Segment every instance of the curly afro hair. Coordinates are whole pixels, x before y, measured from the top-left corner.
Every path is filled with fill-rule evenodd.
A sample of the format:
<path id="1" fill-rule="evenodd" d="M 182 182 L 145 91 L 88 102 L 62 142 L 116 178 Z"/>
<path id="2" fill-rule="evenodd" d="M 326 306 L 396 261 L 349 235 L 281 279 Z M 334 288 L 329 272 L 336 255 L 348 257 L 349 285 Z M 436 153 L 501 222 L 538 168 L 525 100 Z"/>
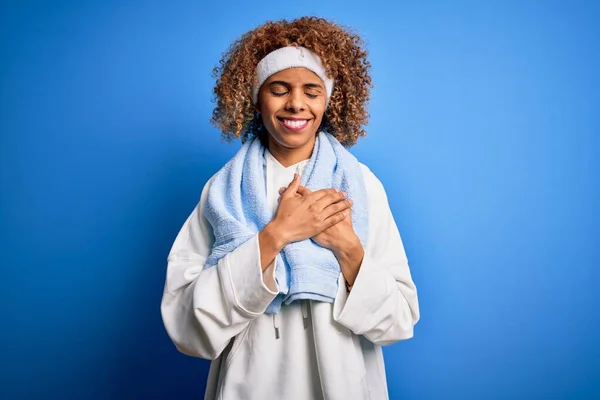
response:
<path id="1" fill-rule="evenodd" d="M 213 71 L 213 76 L 216 80 L 213 101 L 216 105 L 210 122 L 221 130 L 224 138 L 228 141 L 241 137 L 242 142 L 252 137 L 259 136 L 263 142 L 267 140 L 266 130 L 252 100 L 252 87 L 256 78 L 255 69 L 259 61 L 269 53 L 279 48 L 287 46 L 301 46 L 311 50 L 321 57 L 326 73 L 335 80 L 334 89 L 320 128 L 335 136 L 346 148 L 356 144 L 359 137 L 367 135 L 363 128 L 368 122 L 367 105 L 372 85 L 370 74 L 370 64 L 367 59 L 367 52 L 361 38 L 350 30 L 322 18 L 314 17 L 303 17 L 289 22 L 285 20 L 270 21 L 247 33 L 233 43 L 223 55 L 218 66 Z"/>

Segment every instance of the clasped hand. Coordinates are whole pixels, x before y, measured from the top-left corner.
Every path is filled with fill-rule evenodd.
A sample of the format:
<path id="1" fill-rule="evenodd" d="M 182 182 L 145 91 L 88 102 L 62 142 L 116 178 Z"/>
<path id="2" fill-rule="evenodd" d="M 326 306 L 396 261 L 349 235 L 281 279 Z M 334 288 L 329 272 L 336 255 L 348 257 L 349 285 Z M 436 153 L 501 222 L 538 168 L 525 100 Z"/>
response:
<path id="1" fill-rule="evenodd" d="M 313 192 L 300 184 L 300 178 L 297 173 L 287 188 L 283 187 L 278 191 L 280 195 L 278 208 L 272 222 L 278 225 L 286 243 L 312 238 L 316 242 L 322 246 L 331 249 L 334 253 L 338 253 L 346 246 L 356 243 L 358 238 L 353 228 L 351 214 L 352 200 L 346 198 L 345 194 L 335 189 L 322 189 Z"/>

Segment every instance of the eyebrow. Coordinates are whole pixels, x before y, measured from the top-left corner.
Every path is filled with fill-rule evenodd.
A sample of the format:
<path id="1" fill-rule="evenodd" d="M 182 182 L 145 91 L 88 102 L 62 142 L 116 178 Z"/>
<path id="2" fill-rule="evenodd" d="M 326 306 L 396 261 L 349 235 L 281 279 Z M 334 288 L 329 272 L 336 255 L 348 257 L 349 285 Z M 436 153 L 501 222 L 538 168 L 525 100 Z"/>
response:
<path id="1" fill-rule="evenodd" d="M 322 90 L 323 89 L 322 85 L 321 85 L 317 83 L 307 83 L 303 85 L 306 88 L 320 89 Z M 280 85 L 288 87 L 291 85 L 287 82 L 283 81 L 274 81 L 269 83 L 269 86 Z"/>

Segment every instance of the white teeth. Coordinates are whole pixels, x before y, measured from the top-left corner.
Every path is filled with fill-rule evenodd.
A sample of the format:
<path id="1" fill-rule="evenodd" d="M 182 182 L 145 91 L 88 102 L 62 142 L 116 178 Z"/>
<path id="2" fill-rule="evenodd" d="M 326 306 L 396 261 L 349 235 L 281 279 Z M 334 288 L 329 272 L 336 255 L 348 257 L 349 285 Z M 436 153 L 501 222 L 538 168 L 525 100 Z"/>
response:
<path id="1" fill-rule="evenodd" d="M 309 120 L 290 120 L 284 119 L 283 121 L 284 125 L 288 126 L 288 127 L 296 129 L 301 127 L 305 125 L 308 121 Z"/>

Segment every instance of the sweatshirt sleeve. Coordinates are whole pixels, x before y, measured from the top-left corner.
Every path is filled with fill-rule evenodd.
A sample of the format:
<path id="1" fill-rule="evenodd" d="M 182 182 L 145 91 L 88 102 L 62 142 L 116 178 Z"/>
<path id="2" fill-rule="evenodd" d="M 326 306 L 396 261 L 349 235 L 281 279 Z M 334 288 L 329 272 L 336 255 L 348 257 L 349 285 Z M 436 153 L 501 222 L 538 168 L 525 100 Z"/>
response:
<path id="1" fill-rule="evenodd" d="M 390 209 L 384 187 L 371 171 L 364 167 L 365 182 L 369 196 L 370 227 L 369 238 L 362 263 L 351 291 L 347 293 L 344 283 L 344 278 L 341 273 L 339 289 L 334 304 L 334 319 L 358 335 L 363 335 L 377 345 L 388 345 L 400 340 L 413 338 L 413 329 L 420 317 L 416 286 L 412 279 L 402 240 Z"/>
<path id="2" fill-rule="evenodd" d="M 252 320 L 264 312 L 279 290 L 274 278 L 275 261 L 262 273 L 260 262 L 260 250 L 258 240 L 258 234 L 221 259 L 216 266 L 204 270 L 203 266 L 210 253 L 214 240 L 213 232 L 203 212 L 207 194 L 212 178 L 203 189 L 200 201 L 186 221 L 177 236 L 169 254 L 163 295 L 161 305 L 161 314 L 166 331 L 178 350 L 187 355 L 213 360 L 219 356 L 230 340 L 243 330 Z"/>

